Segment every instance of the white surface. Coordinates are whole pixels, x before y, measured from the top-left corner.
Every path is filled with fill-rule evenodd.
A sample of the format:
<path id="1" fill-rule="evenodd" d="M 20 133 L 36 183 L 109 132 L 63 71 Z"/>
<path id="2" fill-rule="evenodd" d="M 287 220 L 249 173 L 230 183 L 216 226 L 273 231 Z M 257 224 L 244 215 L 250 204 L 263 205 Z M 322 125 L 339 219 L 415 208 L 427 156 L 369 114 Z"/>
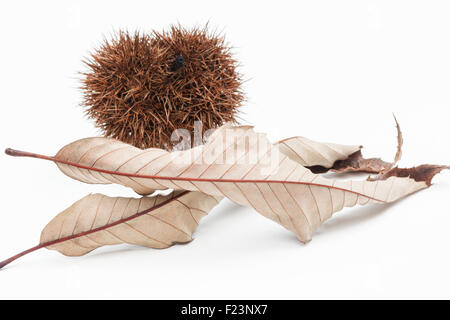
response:
<path id="1" fill-rule="evenodd" d="M 248 81 L 245 87 L 249 100 L 245 107 L 245 121 L 268 133 L 272 141 L 299 134 L 320 141 L 365 145 L 365 155 L 380 155 L 389 161 L 395 152 L 395 130 L 391 112 L 398 116 L 404 135 L 403 167 L 425 163 L 450 163 L 449 133 L 450 105 L 450 19 L 450 3 L 446 1 L 225 1 L 142 1 L 138 2 L 88 1 L 80 3 L 69 1 L 16 1 L 2 3 L 0 13 L 1 126 L 0 149 L 11 147 L 53 155 L 61 147 L 72 140 L 99 134 L 83 116 L 77 74 L 82 68 L 81 59 L 106 36 L 118 28 L 158 30 L 178 22 L 188 26 L 207 22 L 225 32 L 243 66 L 241 70 Z M 301 245 L 291 233 L 250 209 L 239 207 L 225 200 L 202 221 L 191 244 L 158 250 L 123 245 L 99 249 L 83 257 L 71 258 L 43 249 L 16 261 L 0 272 L 0 298 L 368 298 L 450 298 L 450 207 L 449 203 L 450 175 L 448 171 L 435 178 L 431 188 L 389 206 L 356 207 L 339 213 L 317 231 L 309 245 Z M 86 185 L 66 177 L 50 163 L 31 159 L 21 159 L 0 155 L 1 193 L 0 260 L 38 243 L 41 229 L 58 213 L 91 191 L 111 195 L 134 196 L 133 192 L 122 187 Z"/>

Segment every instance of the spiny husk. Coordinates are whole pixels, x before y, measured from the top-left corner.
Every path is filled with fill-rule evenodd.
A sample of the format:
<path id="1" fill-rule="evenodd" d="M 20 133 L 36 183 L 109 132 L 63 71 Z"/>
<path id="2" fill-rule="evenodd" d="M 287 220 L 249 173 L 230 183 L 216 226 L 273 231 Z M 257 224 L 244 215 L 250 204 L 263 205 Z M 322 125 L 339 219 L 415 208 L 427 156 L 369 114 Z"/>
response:
<path id="1" fill-rule="evenodd" d="M 156 147 L 170 149 L 174 146 L 171 137 L 174 130 L 183 128 L 193 132 L 195 121 L 202 121 L 202 133 L 211 128 L 216 128 L 226 122 L 236 123 L 237 111 L 244 98 L 241 88 L 241 77 L 237 70 L 237 62 L 233 59 L 230 49 L 222 36 L 210 33 L 207 28 L 186 29 L 180 26 L 172 26 L 169 32 L 154 32 L 150 35 L 137 32 L 133 34 L 123 31 L 118 32 L 110 41 L 106 40 L 85 62 L 88 70 L 82 74 L 82 88 L 84 95 L 83 104 L 86 108 L 86 114 L 95 121 L 106 137 L 112 137 L 140 148 Z"/>

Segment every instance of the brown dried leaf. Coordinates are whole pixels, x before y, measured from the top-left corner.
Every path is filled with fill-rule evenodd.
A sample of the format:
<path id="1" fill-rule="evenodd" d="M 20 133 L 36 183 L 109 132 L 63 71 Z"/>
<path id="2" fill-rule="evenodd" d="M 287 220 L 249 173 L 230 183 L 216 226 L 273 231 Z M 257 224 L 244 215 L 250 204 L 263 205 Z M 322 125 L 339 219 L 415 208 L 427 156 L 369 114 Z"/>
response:
<path id="1" fill-rule="evenodd" d="M 188 242 L 203 213 L 207 214 L 213 206 L 209 199 L 214 199 L 217 203 L 221 201 L 222 197 L 212 197 L 201 192 L 183 191 L 175 191 L 169 196 L 144 197 L 140 199 L 124 198 L 112 198 L 98 194 L 88 196 L 80 200 L 54 218 L 42 232 L 41 241 L 39 245 L 0 263 L 0 268 L 25 254 L 43 247 L 56 250 L 66 255 L 71 256 L 83 255 L 101 246 L 122 243 L 137 244 L 155 248 L 165 248 L 174 243 Z M 349 156 L 360 147 L 321 143 L 298 137 L 286 139 L 275 144 L 281 146 L 280 150 L 305 166 L 319 163 L 324 166 L 331 165 L 337 161 Z M 142 226 L 153 231 L 152 235 L 137 229 Z M 337 151 L 326 153 L 319 151 L 330 147 Z M 301 140 L 303 144 L 308 143 L 308 147 L 298 147 L 297 139 Z M 178 239 L 179 233 L 174 230 L 180 230 L 185 235 L 185 239 Z M 70 234 L 67 233 L 74 220 L 76 225 Z M 121 232 L 120 240 L 115 232 L 114 228 Z M 150 201 L 154 201 L 147 209 L 145 204 Z M 131 209 L 135 207 L 139 201 L 135 214 Z M 162 155 L 169 152 L 160 150 Z M 153 218 L 145 221 L 145 217 Z M 323 154 L 328 154 L 325 160 Z"/>
<path id="2" fill-rule="evenodd" d="M 418 182 L 425 182 L 427 186 L 430 186 L 432 178 L 443 170 L 446 169 L 450 169 L 450 166 L 436 165 L 430 165 L 426 164 L 411 168 L 401 168 L 395 167 L 386 172 L 383 172 L 373 177 L 369 177 L 369 181 L 385 180 L 391 177 L 408 177 Z"/>
<path id="3" fill-rule="evenodd" d="M 75 179 L 89 183 L 118 183 L 132 188 L 141 194 L 156 189 L 171 188 L 177 190 L 199 191 L 218 197 L 224 196 L 241 205 L 252 207 L 264 216 L 278 223 L 295 233 L 300 241 L 305 242 L 310 240 L 314 231 L 336 211 L 359 204 L 391 202 L 428 186 L 426 182 L 407 177 L 385 176 L 376 181 L 347 181 L 328 179 L 313 173 L 272 146 L 264 134 L 255 133 L 252 128 L 247 126 L 235 127 L 224 126 L 213 134 L 206 144 L 189 150 L 166 153 L 158 149 L 141 150 L 134 147 L 111 139 L 101 138 L 82 139 L 66 146 L 54 158 L 37 155 L 27 155 L 54 161 L 65 174 Z M 431 180 L 436 171 L 428 171 L 427 180 Z"/>
<path id="4" fill-rule="evenodd" d="M 326 168 L 314 166 L 309 168 L 315 173 L 322 173 L 330 171 L 339 173 L 348 172 L 357 172 L 374 173 L 378 173 L 386 171 L 392 168 L 393 163 L 384 161 L 379 158 L 370 158 L 368 159 L 364 158 L 361 151 L 357 151 L 344 160 L 339 160 L 335 162 L 331 168 Z"/>
<path id="5" fill-rule="evenodd" d="M 330 171 L 339 173 L 348 172 L 378 173 L 387 171 L 394 167 L 401 158 L 402 152 L 403 136 L 398 122 L 394 114 L 394 119 L 396 124 L 397 134 L 397 150 L 393 162 L 386 162 L 378 158 L 371 158 L 367 159 L 363 157 L 361 150 L 362 146 L 361 146 L 351 154 L 347 154 L 343 151 L 353 150 L 350 148 L 345 148 L 346 146 L 336 145 L 334 146 L 341 147 L 342 158 L 338 158 L 336 157 L 334 162 L 329 161 L 326 165 L 320 164 L 313 164 L 305 165 L 314 173 L 324 173 Z M 328 144 L 322 143 L 324 147 Z M 331 146 L 332 149 L 337 147 Z M 296 159 L 291 157 L 294 161 Z"/>
<path id="6" fill-rule="evenodd" d="M 0 263 L 1 268 L 23 255 L 44 247 L 52 250 L 56 250 L 67 256 L 80 256 L 102 246 L 125 243 L 155 248 L 166 248 L 178 243 L 190 242 L 200 220 L 204 216 L 219 202 L 220 197 L 211 196 L 199 192 L 175 191 L 166 196 L 143 197 L 139 199 L 118 197 L 113 198 L 98 194 L 91 194 L 81 199 L 59 214 L 43 229 L 39 245 Z"/>

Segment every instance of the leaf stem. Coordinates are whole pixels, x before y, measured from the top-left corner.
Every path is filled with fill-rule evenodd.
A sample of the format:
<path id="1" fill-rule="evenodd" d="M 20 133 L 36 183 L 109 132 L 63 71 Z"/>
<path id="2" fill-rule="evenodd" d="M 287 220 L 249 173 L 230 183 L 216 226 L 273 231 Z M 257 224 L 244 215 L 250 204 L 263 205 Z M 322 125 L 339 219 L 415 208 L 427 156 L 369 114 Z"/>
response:
<path id="1" fill-rule="evenodd" d="M 11 257 L 1 262 L 0 263 L 0 269 L 1 269 L 12 262 L 21 257 L 27 254 L 42 248 L 45 246 L 41 244 L 39 244 L 22 252 Z"/>
<path id="2" fill-rule="evenodd" d="M 43 159 L 48 160 L 55 161 L 55 158 L 53 157 L 47 156 L 29 152 L 17 150 L 11 148 L 7 148 L 6 150 L 5 148 L 5 154 L 15 157 L 29 157 Z"/>

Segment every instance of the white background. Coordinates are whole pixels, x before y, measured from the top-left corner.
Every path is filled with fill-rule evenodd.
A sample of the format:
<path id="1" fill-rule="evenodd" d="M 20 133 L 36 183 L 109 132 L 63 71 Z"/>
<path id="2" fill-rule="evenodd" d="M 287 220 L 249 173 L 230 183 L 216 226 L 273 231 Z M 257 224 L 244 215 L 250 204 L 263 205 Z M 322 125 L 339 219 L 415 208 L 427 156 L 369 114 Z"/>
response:
<path id="1" fill-rule="evenodd" d="M 295 135 L 302 135 L 320 141 L 365 145 L 365 155 L 391 159 L 395 153 L 396 133 L 391 112 L 395 113 L 400 122 L 405 138 L 402 166 L 430 163 L 450 164 L 449 132 L 450 106 L 450 2 L 444 1 L 227 1 L 11 1 L 0 4 L 0 77 L 1 107 L 0 148 L 12 147 L 52 155 L 62 146 L 76 139 L 100 134 L 83 115 L 77 72 L 84 70 L 80 60 L 115 30 L 122 28 L 145 31 L 160 30 L 178 22 L 186 26 L 201 25 L 209 21 L 211 26 L 224 32 L 242 66 L 248 100 L 244 107 L 243 122 L 256 125 L 256 130 L 267 132 L 273 141 Z M 19 259 L 0 272 L 0 298 L 181 298 L 186 299 L 239 298 L 450 298 L 450 203 L 450 172 L 436 176 L 433 187 L 391 205 L 357 207 L 338 213 L 317 231 L 309 244 L 303 245 L 288 231 L 250 209 L 241 207 L 225 200 L 202 221 L 191 244 L 159 250 L 123 245 L 99 249 L 83 257 L 72 258 L 44 249 Z M 135 196 L 134 192 L 119 186 L 87 185 L 67 178 L 51 163 L 31 159 L 11 158 L 1 153 L 0 261 L 38 243 L 41 229 L 58 213 L 88 193 L 99 192 L 109 195 Z"/>

